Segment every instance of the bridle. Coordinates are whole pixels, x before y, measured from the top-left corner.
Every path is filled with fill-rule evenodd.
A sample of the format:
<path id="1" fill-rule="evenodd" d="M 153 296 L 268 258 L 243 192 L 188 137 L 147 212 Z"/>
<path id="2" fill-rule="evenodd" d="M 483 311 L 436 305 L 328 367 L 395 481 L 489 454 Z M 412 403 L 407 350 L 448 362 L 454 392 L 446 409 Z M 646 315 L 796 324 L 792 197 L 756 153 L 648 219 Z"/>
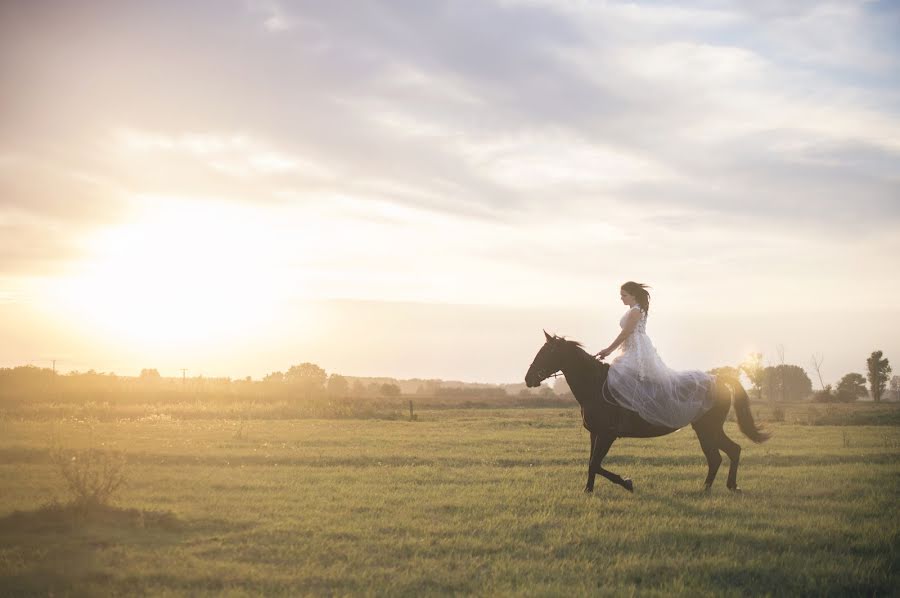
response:
<path id="1" fill-rule="evenodd" d="M 561 370 L 556 370 L 555 373 L 547 373 L 546 370 L 541 369 L 536 372 L 538 375 L 541 382 L 550 378 L 556 378 L 564 375 Z M 551 353 L 554 351 L 556 351 L 557 347 L 553 346 L 547 351 Z"/>
<path id="2" fill-rule="evenodd" d="M 541 369 L 536 372 L 539 377 L 539 381 L 542 382 L 550 378 L 556 378 L 563 375 L 562 371 L 559 369 L 555 370 L 555 373 L 547 373 L 546 370 Z M 551 346 L 548 351 L 549 355 L 550 354 L 557 350 L 557 346 Z"/>

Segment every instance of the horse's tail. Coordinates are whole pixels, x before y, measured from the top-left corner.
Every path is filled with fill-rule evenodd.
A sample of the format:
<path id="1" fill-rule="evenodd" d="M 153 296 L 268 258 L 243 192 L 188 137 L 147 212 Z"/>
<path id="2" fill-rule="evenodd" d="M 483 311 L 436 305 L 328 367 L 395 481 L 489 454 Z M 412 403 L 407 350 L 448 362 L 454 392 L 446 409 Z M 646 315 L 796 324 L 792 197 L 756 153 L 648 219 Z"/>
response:
<path id="1" fill-rule="evenodd" d="M 771 435 L 761 427 L 757 426 L 752 416 L 749 403 L 749 398 L 745 390 L 741 384 L 736 378 L 729 377 L 724 379 L 725 383 L 731 387 L 733 394 L 733 404 L 737 418 L 738 425 L 742 433 L 754 442 L 759 443 L 763 442 L 769 439 Z"/>

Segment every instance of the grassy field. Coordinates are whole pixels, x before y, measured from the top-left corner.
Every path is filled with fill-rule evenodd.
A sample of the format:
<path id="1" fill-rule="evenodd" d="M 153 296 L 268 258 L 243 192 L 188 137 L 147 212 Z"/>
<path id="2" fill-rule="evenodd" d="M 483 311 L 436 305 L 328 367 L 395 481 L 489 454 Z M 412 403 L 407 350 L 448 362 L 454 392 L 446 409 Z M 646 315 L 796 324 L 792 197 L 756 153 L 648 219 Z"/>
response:
<path id="1" fill-rule="evenodd" d="M 691 429 L 657 440 L 618 440 L 605 463 L 609 469 L 635 479 L 633 496 L 599 477 L 595 496 L 583 495 L 588 440 L 575 409 L 420 410 L 418 420 L 179 420 L 164 416 L 114 422 L 0 420 L 0 593 L 7 595 L 410 595 L 468 593 L 484 595 L 897 595 L 900 546 L 900 426 L 806 425 L 788 413 L 784 422 L 768 423 L 775 436 L 765 445 L 752 445 L 729 421 L 726 431 L 744 447 L 739 482 L 745 492 L 733 496 L 724 487 L 727 459 L 711 496 L 700 493 L 707 466 Z M 68 498 L 58 467 L 51 462 L 50 447 L 55 438 L 66 448 L 92 445 L 126 452 L 128 483 L 113 500 L 117 508 L 77 517 L 69 510 L 45 505 Z"/>

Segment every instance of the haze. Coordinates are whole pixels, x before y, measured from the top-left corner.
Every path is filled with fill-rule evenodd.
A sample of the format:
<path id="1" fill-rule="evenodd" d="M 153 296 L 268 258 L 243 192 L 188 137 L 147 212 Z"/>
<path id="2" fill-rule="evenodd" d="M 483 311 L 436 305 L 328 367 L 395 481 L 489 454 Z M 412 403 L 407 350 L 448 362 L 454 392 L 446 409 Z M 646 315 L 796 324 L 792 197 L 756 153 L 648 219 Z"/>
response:
<path id="1" fill-rule="evenodd" d="M 166 375 L 259 376 L 309 360 L 336 374 L 519 382 L 547 330 L 581 340 L 594 353 L 618 333 L 620 283 L 632 279 L 653 286 L 648 330 L 666 363 L 678 369 L 735 365 L 754 350 L 773 363 L 780 343 L 787 361 L 808 368 L 812 353 L 822 354 L 826 383 L 863 368 L 875 349 L 900 364 L 900 86 L 900 6 L 892 2 L 564 2 L 552 1 L 248 2 L 3 2 L 0 8 L 0 319 L 0 366 L 33 365 L 134 375 L 146 367 Z"/>

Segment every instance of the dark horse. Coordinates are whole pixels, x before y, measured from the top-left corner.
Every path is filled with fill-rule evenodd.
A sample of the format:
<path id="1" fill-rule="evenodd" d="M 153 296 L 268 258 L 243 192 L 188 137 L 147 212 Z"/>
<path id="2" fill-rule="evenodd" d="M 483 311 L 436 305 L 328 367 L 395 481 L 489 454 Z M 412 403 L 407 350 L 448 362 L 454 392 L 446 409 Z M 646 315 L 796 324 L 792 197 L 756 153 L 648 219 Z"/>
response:
<path id="1" fill-rule="evenodd" d="M 599 474 L 633 493 L 633 482 L 605 469 L 600 465 L 615 439 L 620 437 L 647 438 L 667 435 L 677 430 L 647 422 L 636 413 L 612 403 L 605 398 L 603 391 L 610 365 L 598 361 L 586 352 L 579 343 L 545 333 L 545 345 L 539 350 L 525 377 L 527 387 L 537 387 L 545 379 L 561 371 L 580 406 L 584 427 L 590 432 L 591 448 L 587 482 L 584 492 L 593 492 L 595 475 Z M 755 425 L 749 406 L 749 399 L 745 390 L 736 378 L 718 375 L 711 389 L 713 406 L 692 423 L 708 463 L 708 473 L 705 483 L 706 491 L 710 489 L 722 460 L 720 449 L 729 457 L 730 465 L 726 486 L 733 491 L 738 491 L 737 476 L 741 447 L 725 435 L 723 425 L 733 401 L 740 430 L 753 441 L 759 443 L 768 439 L 769 435 Z"/>

